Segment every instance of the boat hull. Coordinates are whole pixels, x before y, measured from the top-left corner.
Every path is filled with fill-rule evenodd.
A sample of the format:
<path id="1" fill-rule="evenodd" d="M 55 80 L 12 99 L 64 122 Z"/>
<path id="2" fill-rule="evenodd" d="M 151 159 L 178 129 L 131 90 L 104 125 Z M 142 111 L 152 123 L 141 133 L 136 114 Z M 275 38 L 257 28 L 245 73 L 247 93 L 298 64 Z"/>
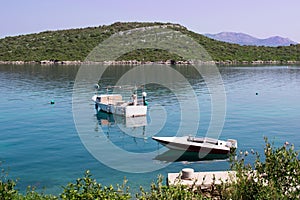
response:
<path id="1" fill-rule="evenodd" d="M 207 153 L 191 152 L 185 151 L 175 150 L 171 149 L 173 150 L 168 150 L 165 152 L 156 156 L 154 159 L 156 160 L 170 162 L 180 162 L 185 161 L 189 162 L 206 161 L 224 161 L 228 160 L 229 156 L 228 154 L 215 154 L 211 153 L 207 154 Z"/>
<path id="2" fill-rule="evenodd" d="M 96 101 L 96 105 L 97 104 L 99 109 L 104 112 L 111 114 L 121 115 L 127 117 L 133 117 L 146 116 L 147 112 L 147 106 L 128 106 L 122 107 L 124 106 L 106 105 L 107 104 L 97 103 Z"/>

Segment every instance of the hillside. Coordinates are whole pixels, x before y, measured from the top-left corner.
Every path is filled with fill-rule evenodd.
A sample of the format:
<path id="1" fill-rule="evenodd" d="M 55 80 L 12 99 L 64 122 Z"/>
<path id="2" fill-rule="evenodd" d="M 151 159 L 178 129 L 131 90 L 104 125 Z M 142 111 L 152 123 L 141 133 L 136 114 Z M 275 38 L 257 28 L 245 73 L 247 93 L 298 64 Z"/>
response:
<path id="1" fill-rule="evenodd" d="M 91 27 L 79 29 L 75 29 L 52 31 L 47 31 L 35 34 L 31 34 L 12 37 L 7 37 L 0 40 L 0 61 L 38 61 L 47 60 L 74 61 L 76 60 L 83 61 L 92 49 L 100 43 L 116 32 L 128 30 L 135 28 L 148 26 L 161 25 L 165 25 L 171 28 L 179 31 L 191 37 L 205 48 L 212 57 L 214 61 L 250 62 L 259 60 L 266 61 L 274 60 L 282 62 L 291 61 L 300 61 L 300 45 L 272 47 L 243 46 L 217 41 L 191 31 L 182 26 L 168 23 L 141 23 L 137 22 L 123 23 L 118 22 L 108 26 Z M 120 60 L 160 61 L 171 60 L 182 60 L 179 56 L 161 50 L 152 49 L 148 50 L 140 50 L 132 52 L 121 57 Z"/>
<path id="2" fill-rule="evenodd" d="M 293 45 L 297 44 L 297 43 L 287 38 L 284 38 L 279 36 L 275 36 L 264 39 L 261 39 L 248 35 L 249 34 L 230 32 L 220 32 L 222 33 L 214 34 L 203 34 L 206 36 L 213 39 L 225 42 L 243 45 L 265 46 L 271 46 L 275 47 L 280 46 L 290 46 L 290 44 L 294 44 Z"/>

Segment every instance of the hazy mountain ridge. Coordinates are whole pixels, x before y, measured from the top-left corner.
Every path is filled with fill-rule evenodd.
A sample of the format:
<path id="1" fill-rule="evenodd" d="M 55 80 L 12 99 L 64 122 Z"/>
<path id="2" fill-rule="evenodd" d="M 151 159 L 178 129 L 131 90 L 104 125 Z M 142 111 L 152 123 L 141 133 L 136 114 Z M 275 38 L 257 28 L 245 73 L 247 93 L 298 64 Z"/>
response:
<path id="1" fill-rule="evenodd" d="M 232 43 L 242 45 L 264 46 L 269 46 L 273 47 L 282 46 L 288 46 L 291 44 L 297 44 L 297 42 L 293 41 L 288 38 L 284 38 L 279 36 L 273 36 L 268 38 L 262 39 L 257 38 L 247 34 L 242 33 L 230 32 L 220 32 L 222 33 L 212 34 L 203 34 L 206 36 L 212 39 L 214 39 L 220 41 Z"/>

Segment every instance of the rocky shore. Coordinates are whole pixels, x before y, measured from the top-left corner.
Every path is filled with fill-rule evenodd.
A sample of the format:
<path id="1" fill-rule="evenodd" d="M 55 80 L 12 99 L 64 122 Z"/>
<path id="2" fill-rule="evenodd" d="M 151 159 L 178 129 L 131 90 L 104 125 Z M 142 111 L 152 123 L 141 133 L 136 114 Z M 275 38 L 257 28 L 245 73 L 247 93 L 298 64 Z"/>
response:
<path id="1" fill-rule="evenodd" d="M 85 64 L 87 65 L 92 64 L 96 64 L 115 65 L 132 65 L 151 64 L 157 64 L 170 65 L 174 64 L 183 65 L 188 65 L 193 63 L 190 61 L 170 61 L 172 60 L 166 61 L 159 61 L 155 62 L 147 61 L 138 61 L 134 60 L 126 61 L 105 61 L 101 62 L 87 61 L 58 61 L 48 60 L 44 60 L 42 61 L 0 61 L 0 64 L 13 64 L 17 65 L 30 64 L 52 65 L 81 65 Z M 207 63 L 214 64 L 214 62 L 204 62 L 202 63 Z"/>
<path id="2" fill-rule="evenodd" d="M 102 62 L 84 61 L 66 61 L 48 60 L 45 60 L 41 61 L 0 61 L 0 64 L 4 65 L 5 64 L 21 65 L 30 64 L 52 65 L 85 65 L 94 64 L 115 65 L 133 65 L 150 64 L 171 65 L 192 65 L 194 61 L 174 61 L 170 60 L 166 61 L 159 61 L 155 62 L 149 61 L 138 61 L 134 60 L 126 61 L 106 61 Z M 278 65 L 285 64 L 300 64 L 300 61 L 278 61 L 274 60 L 266 61 L 261 60 L 251 61 L 235 61 L 227 60 L 225 61 L 200 61 L 201 64 L 205 64 L 226 65 L 262 65 L 269 64 L 273 65 L 280 64 Z"/>

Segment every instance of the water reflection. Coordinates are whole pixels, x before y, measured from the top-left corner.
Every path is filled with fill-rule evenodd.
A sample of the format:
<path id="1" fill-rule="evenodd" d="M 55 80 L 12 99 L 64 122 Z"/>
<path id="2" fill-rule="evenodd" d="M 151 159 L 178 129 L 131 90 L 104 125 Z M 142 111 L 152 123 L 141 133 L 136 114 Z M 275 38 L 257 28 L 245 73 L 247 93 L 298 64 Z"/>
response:
<path id="1" fill-rule="evenodd" d="M 116 128 L 120 130 L 116 132 L 121 132 L 131 136 L 134 138 L 145 138 L 145 134 L 147 123 L 147 118 L 146 116 L 134 117 L 126 117 L 118 115 L 111 114 L 101 111 L 97 111 L 97 112 L 96 116 L 98 125 L 100 125 L 102 129 L 107 129 L 106 133 L 108 137 L 111 132 L 115 132 L 117 131 L 112 129 Z"/>
<path id="2" fill-rule="evenodd" d="M 200 154 L 197 152 L 189 152 L 185 151 L 185 152 L 177 150 L 168 150 L 158 155 L 154 158 L 156 160 L 168 162 L 188 162 L 207 161 L 228 161 L 229 159 L 229 155 L 227 154 Z"/>
<path id="3" fill-rule="evenodd" d="M 99 125 L 104 126 L 109 126 L 113 125 L 118 124 L 122 125 L 128 128 L 145 127 L 147 124 L 147 118 L 146 116 L 134 117 L 125 117 L 117 115 L 106 113 L 107 112 L 98 111 L 96 115 Z"/>

